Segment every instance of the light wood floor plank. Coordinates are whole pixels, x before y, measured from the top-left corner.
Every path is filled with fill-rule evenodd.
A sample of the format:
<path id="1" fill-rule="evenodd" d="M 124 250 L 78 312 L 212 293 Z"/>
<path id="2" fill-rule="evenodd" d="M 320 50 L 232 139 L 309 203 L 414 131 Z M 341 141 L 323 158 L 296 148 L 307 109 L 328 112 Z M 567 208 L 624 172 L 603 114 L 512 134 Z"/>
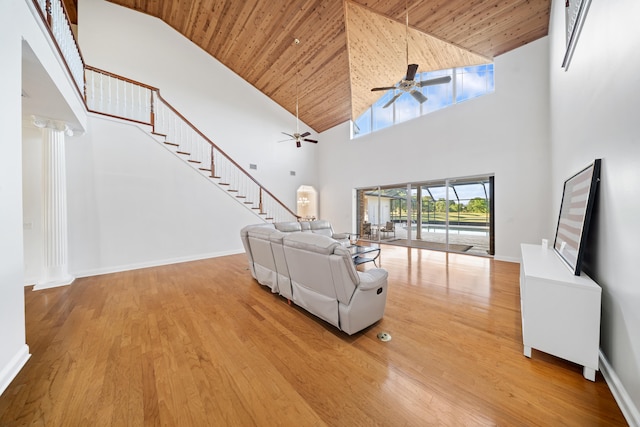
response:
<path id="1" fill-rule="evenodd" d="M 582 378 L 581 367 L 534 350 L 531 360 L 523 355 L 520 315 L 518 265 L 477 257 L 382 245 L 381 265 L 389 271 L 388 301 L 384 319 L 362 332 L 350 337 L 271 292 L 251 278 L 244 254 L 80 279 L 68 287 L 38 291 L 25 290 L 27 341 L 33 356 L 0 398 L 0 426 L 45 425 L 119 426 L 124 425 L 334 426 L 515 425 L 613 426 L 626 424 L 600 372 L 593 383 Z M 381 330 L 393 335 L 386 344 L 375 337 Z"/>

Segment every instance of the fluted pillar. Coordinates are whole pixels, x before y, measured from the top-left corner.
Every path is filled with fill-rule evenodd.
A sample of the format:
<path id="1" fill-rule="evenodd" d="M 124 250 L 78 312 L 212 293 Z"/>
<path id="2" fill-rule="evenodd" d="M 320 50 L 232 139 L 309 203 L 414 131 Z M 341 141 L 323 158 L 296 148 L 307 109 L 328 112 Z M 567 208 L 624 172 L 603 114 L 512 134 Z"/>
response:
<path id="1" fill-rule="evenodd" d="M 42 201 L 43 239 L 43 266 L 41 279 L 36 283 L 35 290 L 67 285 L 73 282 L 74 277 L 69 274 L 68 267 L 67 190 L 66 181 L 65 142 L 65 135 L 72 136 L 72 132 L 64 122 L 34 117 L 34 125 L 42 129 L 42 172 L 43 180 L 42 185 L 43 197 Z"/>

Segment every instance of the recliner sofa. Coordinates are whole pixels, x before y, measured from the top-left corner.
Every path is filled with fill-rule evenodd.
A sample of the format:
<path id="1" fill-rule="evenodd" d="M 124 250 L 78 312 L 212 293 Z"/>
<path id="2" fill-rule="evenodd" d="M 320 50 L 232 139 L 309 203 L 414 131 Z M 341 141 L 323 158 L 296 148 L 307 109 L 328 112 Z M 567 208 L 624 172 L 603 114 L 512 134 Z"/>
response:
<path id="1" fill-rule="evenodd" d="M 262 285 L 269 287 L 273 293 L 277 293 L 350 335 L 368 327 L 382 318 L 386 303 L 388 272 L 383 269 L 371 269 L 364 272 L 357 271 L 348 248 L 323 232 L 315 233 L 311 228 L 303 230 L 305 222 L 299 223 L 261 224 L 242 228 L 241 236 L 247 255 L 252 276 Z M 326 224 L 321 224 L 320 230 L 327 230 Z M 299 229 L 294 224 L 301 224 Z"/>

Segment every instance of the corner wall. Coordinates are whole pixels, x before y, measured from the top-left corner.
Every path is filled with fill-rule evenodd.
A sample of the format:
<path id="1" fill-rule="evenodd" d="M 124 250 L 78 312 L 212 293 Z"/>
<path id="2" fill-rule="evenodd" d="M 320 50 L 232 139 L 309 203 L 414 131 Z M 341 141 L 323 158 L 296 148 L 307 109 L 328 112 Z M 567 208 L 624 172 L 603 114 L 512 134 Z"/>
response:
<path id="1" fill-rule="evenodd" d="M 585 270 L 602 288 L 601 352 L 609 366 L 600 366 L 604 373 L 614 377 L 607 379 L 630 424 L 640 425 L 640 271 L 638 267 L 638 242 L 640 238 L 640 196 L 640 130 L 638 119 L 640 108 L 640 56 L 638 52 L 640 37 L 640 3 L 634 0 L 623 0 L 612 2 L 592 1 L 568 71 L 562 70 L 561 65 L 565 51 L 564 20 L 564 1 L 554 0 L 550 28 L 551 134 L 553 212 L 559 211 L 563 181 L 597 158 L 602 158 L 601 181 L 585 257 Z M 550 232 L 556 224 L 547 224 Z"/>
<path id="2" fill-rule="evenodd" d="M 0 237 L 0 322 L 0 389 L 1 394 L 29 358 L 29 350 L 26 344 L 24 311 L 22 219 L 21 120 L 21 73 L 22 39 L 19 26 L 22 17 L 27 13 L 22 2 L 0 2 L 0 54 L 3 59 L 2 72 L 0 84 L 0 126 L 3 134 L 1 143 L 0 168 Z"/>
<path id="3" fill-rule="evenodd" d="M 67 102 L 68 109 L 82 127 L 87 122 L 82 102 L 57 53 L 43 31 L 41 20 L 35 17 L 32 0 L 0 1 L 0 55 L 2 59 L 2 77 L 0 81 L 0 127 L 2 131 L 2 153 L 0 160 L 0 254 L 0 326 L 0 392 L 2 392 L 30 357 L 25 335 L 24 292 L 23 194 L 22 177 L 22 100 L 21 93 L 22 83 L 23 47 L 25 42 L 45 69 L 55 88 Z"/>
<path id="4" fill-rule="evenodd" d="M 520 243 L 539 243 L 542 238 L 553 239 L 547 228 L 551 215 L 549 191 L 548 40 L 544 38 L 495 59 L 495 92 L 350 141 L 348 122 L 324 132 L 321 137 L 319 168 L 321 218 L 330 219 L 336 230 L 351 230 L 352 211 L 344 208 L 354 206 L 352 190 L 359 187 L 393 184 L 478 175 L 495 174 L 496 258 L 518 262 L 520 255 Z"/>

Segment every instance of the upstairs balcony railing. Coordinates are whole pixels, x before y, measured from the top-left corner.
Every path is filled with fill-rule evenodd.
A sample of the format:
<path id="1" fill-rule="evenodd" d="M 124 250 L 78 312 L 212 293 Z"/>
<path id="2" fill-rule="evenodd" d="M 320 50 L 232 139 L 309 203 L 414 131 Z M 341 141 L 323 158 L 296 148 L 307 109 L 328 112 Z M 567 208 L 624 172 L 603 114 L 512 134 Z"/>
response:
<path id="1" fill-rule="evenodd" d="M 151 133 L 161 140 L 193 167 L 208 176 L 247 207 L 253 210 L 268 222 L 297 221 L 299 217 L 240 166 L 161 96 L 159 89 L 85 64 L 73 32 L 67 13 L 61 0 L 33 0 L 53 39 L 69 73 L 72 77 L 88 111 L 137 123 L 151 126 Z"/>

